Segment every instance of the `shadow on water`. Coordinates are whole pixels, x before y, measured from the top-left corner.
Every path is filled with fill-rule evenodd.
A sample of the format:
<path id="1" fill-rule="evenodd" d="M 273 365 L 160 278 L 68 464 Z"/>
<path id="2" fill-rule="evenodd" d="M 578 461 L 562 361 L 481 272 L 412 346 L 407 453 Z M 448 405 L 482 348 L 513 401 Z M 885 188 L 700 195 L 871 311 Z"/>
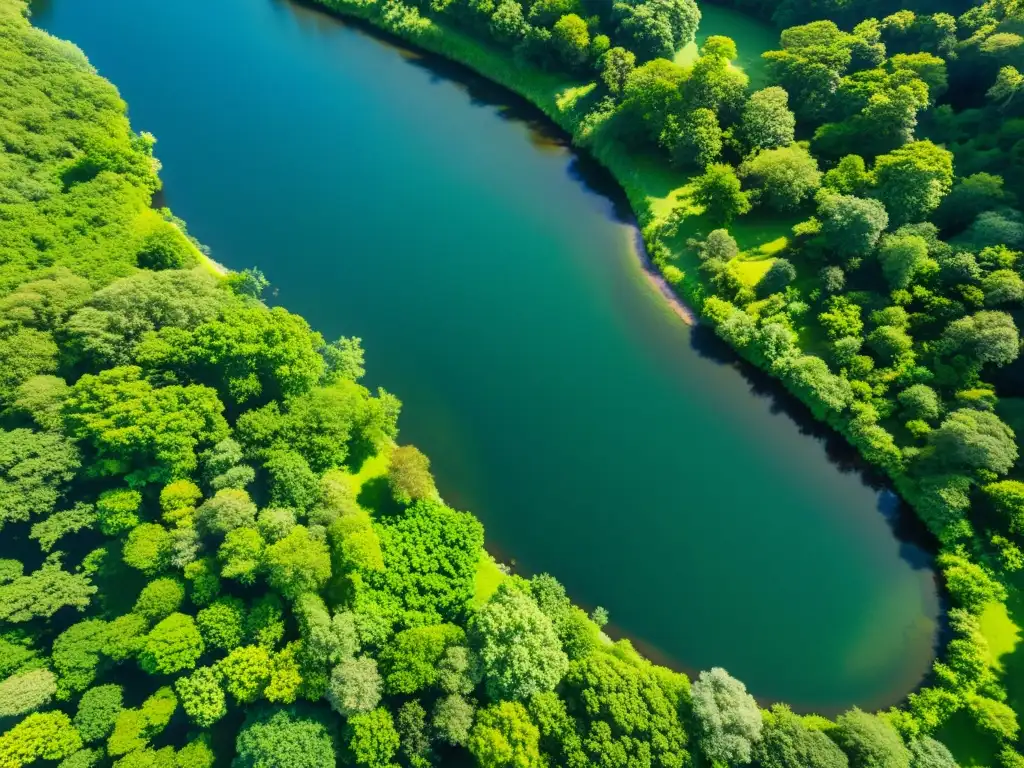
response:
<path id="1" fill-rule="evenodd" d="M 893 489 L 890 481 L 881 471 L 869 464 L 845 438 L 826 424 L 815 419 L 808 408 L 769 374 L 743 359 L 707 325 L 697 325 L 690 335 L 690 347 L 703 358 L 736 371 L 746 382 L 753 398 L 769 401 L 769 411 L 774 415 L 782 415 L 794 423 L 801 434 L 822 444 L 829 462 L 844 474 L 856 474 L 865 485 L 878 492 L 876 509 L 887 521 L 894 535 L 900 543 L 900 556 L 916 570 L 932 569 L 939 544 L 925 525 Z"/>

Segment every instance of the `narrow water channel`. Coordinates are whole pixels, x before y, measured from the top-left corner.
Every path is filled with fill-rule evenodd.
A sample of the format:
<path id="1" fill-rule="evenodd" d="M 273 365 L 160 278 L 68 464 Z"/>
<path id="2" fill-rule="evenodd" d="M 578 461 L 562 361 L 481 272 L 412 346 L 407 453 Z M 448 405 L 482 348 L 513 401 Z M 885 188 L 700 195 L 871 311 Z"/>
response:
<path id="1" fill-rule="evenodd" d="M 178 0 L 169 4 L 130 0 L 42 0 L 34 5 L 35 23 L 78 44 L 130 103 L 133 126 L 157 134 L 167 202 L 218 260 L 233 268 L 260 265 L 276 288 L 274 300 L 303 315 L 327 336 L 358 335 L 368 350 L 369 384 L 386 386 L 403 400 L 402 437 L 431 455 L 443 497 L 483 519 L 490 549 L 525 572 L 551 571 L 581 604 L 609 608 L 615 631 L 628 634 L 652 657 L 687 670 L 725 666 L 763 700 L 787 700 L 799 709 L 829 712 L 855 704 L 871 708 L 895 702 L 921 681 L 933 658 L 939 605 L 929 557 L 899 534 L 891 497 L 877 491 L 794 417 L 770 385 L 743 373 L 717 341 L 685 326 L 644 279 L 633 250 L 637 233 L 607 175 L 570 149 L 537 113 L 457 67 L 415 54 L 316 11 L 281 0 Z M 728 35 L 730 13 L 718 10 L 710 21 Z"/>

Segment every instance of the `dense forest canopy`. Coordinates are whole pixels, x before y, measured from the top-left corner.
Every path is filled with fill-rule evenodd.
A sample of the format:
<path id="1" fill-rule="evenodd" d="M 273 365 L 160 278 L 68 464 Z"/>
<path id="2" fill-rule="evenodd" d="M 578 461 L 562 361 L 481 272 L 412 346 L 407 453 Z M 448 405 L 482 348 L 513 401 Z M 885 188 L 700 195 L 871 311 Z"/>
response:
<path id="1" fill-rule="evenodd" d="M 398 399 L 360 384 L 365 365 L 359 339 L 325 340 L 300 317 L 260 301 L 266 282 L 257 270 L 221 276 L 171 213 L 149 207 L 159 184 L 152 136 L 132 134 L 122 101 L 75 47 L 30 27 L 20 0 L 0 0 L 0 551 L 0 768 L 47 763 L 69 768 L 423 766 L 471 761 L 482 768 L 757 766 L 768 768 L 952 768 L 957 762 L 940 740 L 954 721 L 975 729 L 1003 768 L 1020 768 L 1017 715 L 985 635 L 985 613 L 1015 593 L 1024 562 L 1024 478 L 1014 426 L 1021 423 L 1024 215 L 1015 207 L 1022 191 L 1024 10 L 1012 2 L 892 4 L 886 1 L 737 2 L 782 27 L 778 48 L 763 57 L 770 85 L 753 91 L 729 37 L 708 36 L 692 64 L 673 60 L 695 38 L 701 12 L 693 0 L 499 0 L 331 0 L 328 4 L 424 42 L 459 33 L 501 53 L 524 72 L 555 72 L 583 83 L 567 101 L 576 140 L 600 154 L 613 146 L 690 176 L 667 215 L 643 217 L 645 240 L 667 279 L 685 291 L 724 339 L 773 374 L 892 477 L 942 544 L 939 560 L 952 600 L 951 637 L 927 686 L 887 713 L 851 711 L 834 720 L 795 714 L 782 703 L 762 711 L 740 682 L 716 668 L 693 679 L 653 664 L 601 632 L 608 615 L 576 608 L 555 578 L 504 576 L 483 551 L 482 525 L 440 499 L 424 454 L 397 441 Z M 728 227 L 760 210 L 791 224 L 792 233 L 770 257 L 752 261 Z"/>

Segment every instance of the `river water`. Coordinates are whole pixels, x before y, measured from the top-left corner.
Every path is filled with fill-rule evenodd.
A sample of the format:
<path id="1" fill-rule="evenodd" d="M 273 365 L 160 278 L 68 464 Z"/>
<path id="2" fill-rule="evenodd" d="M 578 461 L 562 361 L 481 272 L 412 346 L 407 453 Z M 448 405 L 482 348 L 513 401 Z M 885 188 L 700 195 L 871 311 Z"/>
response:
<path id="1" fill-rule="evenodd" d="M 636 231 L 613 184 L 529 107 L 457 67 L 410 52 L 317 11 L 280 0 L 177 0 L 165 4 L 125 0 L 48 0 L 34 4 L 35 23 L 78 44 L 128 101 L 134 128 L 157 134 L 167 202 L 224 265 L 261 267 L 277 289 L 273 300 L 303 315 L 327 336 L 360 335 L 368 352 L 369 384 L 386 386 L 403 400 L 402 437 L 430 454 L 442 494 L 450 504 L 475 511 L 486 526 L 489 549 L 525 573 L 551 571 L 583 606 L 605 605 L 616 633 L 625 633 L 654 658 L 687 671 L 723 665 L 763 700 L 786 700 L 799 709 L 832 712 L 853 704 L 870 707 L 894 703 L 921 681 L 934 655 L 939 604 L 930 558 L 902 534 L 891 496 L 873 489 L 783 396 L 734 361 L 716 340 L 683 324 L 645 279 L 635 253 Z M 701 33 L 748 29 L 717 8 Z"/>

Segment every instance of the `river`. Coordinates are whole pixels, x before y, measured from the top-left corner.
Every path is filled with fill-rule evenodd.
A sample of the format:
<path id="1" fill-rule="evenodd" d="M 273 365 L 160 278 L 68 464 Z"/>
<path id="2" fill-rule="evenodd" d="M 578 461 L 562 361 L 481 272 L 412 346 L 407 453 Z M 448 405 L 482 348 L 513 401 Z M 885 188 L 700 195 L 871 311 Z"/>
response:
<path id="1" fill-rule="evenodd" d="M 133 126 L 157 134 L 167 202 L 219 261 L 234 269 L 258 264 L 275 286 L 274 300 L 303 315 L 327 336 L 360 335 L 368 352 L 369 385 L 383 385 L 403 399 L 402 438 L 430 454 L 442 494 L 454 506 L 473 510 L 486 525 L 489 549 L 525 573 L 551 571 L 583 606 L 605 605 L 616 633 L 625 633 L 654 658 L 689 671 L 723 665 L 763 701 L 786 700 L 799 709 L 832 712 L 855 703 L 870 708 L 896 702 L 923 679 L 934 655 L 940 606 L 930 558 L 899 532 L 891 496 L 873 489 L 764 382 L 736 364 L 717 341 L 681 322 L 643 276 L 635 252 L 636 230 L 607 175 L 574 152 L 536 112 L 457 67 L 410 52 L 322 13 L 281 0 L 177 0 L 165 4 L 123 0 L 48 0 L 35 4 L 35 23 L 79 45 L 129 102 Z M 730 13 L 716 9 L 702 31 L 730 32 Z"/>

